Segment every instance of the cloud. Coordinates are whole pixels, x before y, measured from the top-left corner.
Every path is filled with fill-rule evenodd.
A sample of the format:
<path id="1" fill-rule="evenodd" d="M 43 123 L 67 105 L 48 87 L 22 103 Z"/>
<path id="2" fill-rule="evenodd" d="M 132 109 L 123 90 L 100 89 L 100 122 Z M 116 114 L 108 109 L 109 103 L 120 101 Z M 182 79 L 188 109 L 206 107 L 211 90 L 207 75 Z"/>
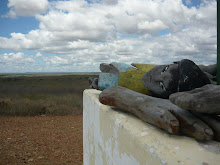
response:
<path id="1" fill-rule="evenodd" d="M 115 61 L 120 62 L 130 63 L 134 62 L 139 63 L 148 63 L 163 64 L 186 58 L 193 59 L 196 63 L 207 64 L 216 63 L 216 1 L 205 1 L 196 8 L 184 6 L 181 0 L 168 0 L 164 1 L 156 0 L 139 0 L 133 1 L 129 0 L 107 1 L 93 1 L 93 3 L 89 3 L 83 0 L 71 1 L 55 1 L 50 3 L 50 7 L 46 14 L 41 15 L 39 14 L 34 17 L 40 22 L 39 29 L 31 30 L 28 34 L 16 33 L 11 33 L 11 38 L 0 37 L 0 49 L 7 49 L 16 51 L 33 50 L 42 54 L 34 55 L 37 59 L 41 60 L 43 69 L 59 71 L 98 71 L 99 64 L 102 62 L 111 62 Z M 168 33 L 161 36 L 157 35 L 165 29 Z M 46 56 L 45 53 L 55 54 L 53 56 Z"/>
<path id="2" fill-rule="evenodd" d="M 28 70 L 26 69 L 33 70 L 35 69 L 31 69 L 31 65 L 35 65 L 36 63 L 36 62 L 33 57 L 34 56 L 26 55 L 21 52 L 17 52 L 19 53 L 8 53 L 0 54 L 0 68 L 1 72 L 24 72 Z"/>
<path id="3" fill-rule="evenodd" d="M 143 31 L 149 32 L 150 33 L 155 34 L 155 32 L 157 32 L 161 30 L 167 29 L 168 27 L 168 26 L 164 24 L 161 20 L 155 20 L 152 22 L 147 22 L 149 21 L 141 22 L 138 24 L 138 29 L 142 30 Z"/>
<path id="4" fill-rule="evenodd" d="M 5 17 L 9 17 L 14 18 L 18 16 L 35 16 L 37 14 L 45 13 L 47 10 L 49 6 L 48 0 L 8 0 L 8 8 L 10 8 L 10 10 L 5 16 Z"/>
<path id="5" fill-rule="evenodd" d="M 42 57 L 42 55 L 39 51 L 38 53 L 36 53 L 35 57 L 38 58 Z"/>
<path id="6" fill-rule="evenodd" d="M 20 52 L 18 53 L 4 53 L 4 54 L 0 56 L 0 59 L 1 63 L 10 63 L 17 64 L 32 63 L 36 61 L 34 61 L 32 56 L 25 55 L 25 54 Z"/>

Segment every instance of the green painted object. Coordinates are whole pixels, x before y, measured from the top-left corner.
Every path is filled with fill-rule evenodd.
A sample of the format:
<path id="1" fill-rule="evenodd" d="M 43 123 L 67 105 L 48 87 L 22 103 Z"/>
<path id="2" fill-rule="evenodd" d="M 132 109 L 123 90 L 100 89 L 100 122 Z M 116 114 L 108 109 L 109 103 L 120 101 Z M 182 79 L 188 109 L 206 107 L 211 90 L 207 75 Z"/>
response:
<path id="1" fill-rule="evenodd" d="M 137 64 L 136 67 L 138 69 L 131 68 L 129 69 L 125 72 L 121 72 L 119 75 L 118 85 L 121 86 L 122 86 L 135 91 L 141 93 L 148 95 L 151 95 L 150 91 L 147 89 L 146 88 L 142 82 L 142 78 L 144 74 L 153 68 L 157 66 L 158 65 L 146 64 Z"/>

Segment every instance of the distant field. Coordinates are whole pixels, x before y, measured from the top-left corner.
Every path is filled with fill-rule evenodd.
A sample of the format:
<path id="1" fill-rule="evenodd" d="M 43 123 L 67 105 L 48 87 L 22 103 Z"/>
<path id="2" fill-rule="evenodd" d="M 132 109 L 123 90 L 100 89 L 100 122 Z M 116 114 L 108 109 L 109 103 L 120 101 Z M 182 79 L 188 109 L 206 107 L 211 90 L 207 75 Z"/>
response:
<path id="1" fill-rule="evenodd" d="M 41 73 L 39 74 L 0 74 L 0 115 L 21 116 L 49 115 L 69 115 L 78 114 L 82 113 L 82 94 L 85 88 L 89 88 L 88 77 L 97 77 L 99 73 L 70 73 L 72 74 L 64 73 L 49 73 L 45 74 Z"/>
<path id="2" fill-rule="evenodd" d="M 63 72 L 65 73 L 0 73 L 0 78 L 7 77 L 7 78 L 9 77 L 13 78 L 11 77 L 22 77 L 20 76 L 27 77 L 31 77 L 46 76 L 58 76 L 71 75 L 75 75 L 73 76 L 80 75 L 84 75 L 82 76 L 89 75 L 97 75 L 100 73 L 96 72 L 95 73 L 91 72 L 92 73 L 87 72 L 89 73 L 85 72 L 87 73 L 81 72 L 67 73 Z"/>

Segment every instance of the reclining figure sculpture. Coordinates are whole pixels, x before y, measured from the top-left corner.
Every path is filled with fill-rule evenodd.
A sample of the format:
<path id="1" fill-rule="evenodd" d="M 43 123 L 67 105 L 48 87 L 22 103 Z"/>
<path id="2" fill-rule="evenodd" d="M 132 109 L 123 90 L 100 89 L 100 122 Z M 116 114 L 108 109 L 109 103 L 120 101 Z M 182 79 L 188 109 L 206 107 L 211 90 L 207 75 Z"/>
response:
<path id="1" fill-rule="evenodd" d="M 103 90 L 99 97 L 101 103 L 121 109 L 133 114 L 145 122 L 153 124 L 173 134 L 184 134 L 195 138 L 199 140 L 209 140 L 214 139 L 220 141 L 220 117 L 217 115 L 220 114 L 220 86 L 215 85 L 216 75 L 216 65 L 202 66 L 198 66 L 190 60 L 185 59 L 173 64 L 167 65 L 159 65 L 135 64 L 129 65 L 120 63 L 102 64 L 100 66 L 101 73 L 100 73 L 99 78 L 91 79 L 89 81 L 92 87 L 96 89 Z"/>

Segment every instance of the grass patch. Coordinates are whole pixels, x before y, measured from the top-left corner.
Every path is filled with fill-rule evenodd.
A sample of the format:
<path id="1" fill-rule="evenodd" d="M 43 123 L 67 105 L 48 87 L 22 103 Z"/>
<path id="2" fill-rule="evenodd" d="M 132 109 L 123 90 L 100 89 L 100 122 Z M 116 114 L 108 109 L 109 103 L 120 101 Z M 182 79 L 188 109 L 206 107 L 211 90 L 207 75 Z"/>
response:
<path id="1" fill-rule="evenodd" d="M 5 77 L 0 77 L 0 115 L 9 116 L 24 116 L 47 115 L 71 115 L 78 114 L 82 113 L 82 107 L 83 109 L 82 100 L 82 94 L 85 89 L 89 88 L 88 77 L 98 77 L 95 75 L 60 75 L 58 76 L 54 75 L 52 76 L 16 77 L 11 78 Z"/>

